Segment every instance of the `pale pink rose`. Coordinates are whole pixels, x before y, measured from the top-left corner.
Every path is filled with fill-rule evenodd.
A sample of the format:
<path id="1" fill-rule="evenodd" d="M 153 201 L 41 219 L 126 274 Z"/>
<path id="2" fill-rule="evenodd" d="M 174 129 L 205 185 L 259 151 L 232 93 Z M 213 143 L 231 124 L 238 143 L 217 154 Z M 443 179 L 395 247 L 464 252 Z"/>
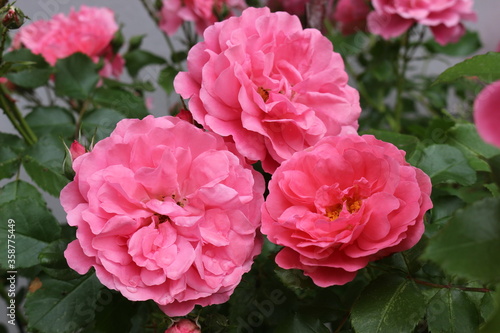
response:
<path id="1" fill-rule="evenodd" d="M 21 28 L 14 38 L 13 48 L 27 47 L 35 54 L 41 54 L 49 64 L 54 65 L 58 59 L 65 58 L 75 53 L 80 52 L 92 58 L 94 62 L 98 62 L 100 57 L 104 57 L 106 66 L 110 66 L 110 69 L 103 69 L 103 73 L 118 76 L 123 71 L 123 59 L 111 53 L 109 46 L 115 34 L 118 30 L 118 26 L 115 20 L 113 11 L 107 8 L 88 7 L 83 5 L 78 12 L 72 9 L 68 16 L 57 14 L 50 21 L 40 20 Z"/>
<path id="2" fill-rule="evenodd" d="M 74 140 L 71 145 L 69 149 L 72 161 L 73 161 L 78 157 L 86 153 L 86 148 L 76 140 Z"/>
<path id="3" fill-rule="evenodd" d="M 500 147 L 500 81 L 495 82 L 490 84 L 483 89 L 478 95 L 474 103 L 474 121 L 479 134 L 485 142 Z"/>
<path id="4" fill-rule="evenodd" d="M 409 0 L 371 0 L 375 10 L 368 17 L 368 28 L 370 32 L 380 35 L 386 39 L 399 36 L 407 31 L 413 24 L 417 23 L 422 25 L 429 26 L 437 42 L 442 45 L 450 43 L 457 42 L 464 33 L 465 29 L 462 23 L 463 20 L 476 20 L 476 15 L 473 9 L 473 0 L 421 0 L 417 1 Z"/>
<path id="5" fill-rule="evenodd" d="M 293 153 L 309 147 L 325 136 L 356 132 L 358 125 L 357 121 L 360 114 L 359 95 L 355 89 L 347 85 L 348 78 L 341 55 L 334 52 L 330 41 L 315 29 L 302 29 L 299 19 L 284 12 L 271 13 L 268 8 L 247 8 L 240 17 L 233 17 L 209 27 L 204 34 L 205 41 L 197 44 L 190 50 L 187 61 L 188 71 L 179 73 L 174 80 L 175 90 L 184 98 L 190 98 L 189 107 L 194 119 L 207 129 L 234 140 L 238 152 L 250 160 L 261 160 L 265 171 L 271 172 L 283 161 L 291 157 Z"/>
<path id="6" fill-rule="evenodd" d="M 202 331 L 201 330 L 197 324 L 192 321 L 188 319 L 181 319 L 173 324 L 172 326 L 165 331 L 165 333 L 199 333 Z"/>
<path id="7" fill-rule="evenodd" d="M 260 252 L 262 241 L 258 230 L 260 223 L 260 207 L 263 202 L 264 181 L 262 176 L 229 151 L 222 138 L 213 133 L 209 133 L 175 117 L 156 118 L 148 116 L 141 120 L 123 119 L 109 137 L 98 142 L 91 151 L 74 160 L 75 179 L 62 190 L 60 199 L 70 225 L 77 227 L 77 239 L 68 245 L 65 254 L 69 266 L 81 274 L 94 267 L 98 278 L 108 288 L 118 290 L 127 298 L 135 301 L 154 300 L 168 316 L 185 316 L 196 305 L 206 306 L 226 302 L 244 273 L 249 271 L 254 257 Z"/>
<path id="8" fill-rule="evenodd" d="M 310 276 L 316 285 L 323 287 L 345 284 L 353 279 L 358 271 L 372 261 L 392 253 L 409 249 L 418 242 L 424 231 L 423 215 L 433 206 L 430 199 L 431 185 L 429 177 L 420 170 L 405 162 L 404 153 L 391 144 L 376 139 L 372 136 L 348 136 L 324 138 L 313 147 L 297 153 L 279 167 L 273 175 L 269 185 L 269 194 L 262 208 L 262 231 L 270 241 L 285 247 L 276 255 L 276 262 L 281 268 L 303 270 L 305 275 Z"/>
<path id="9" fill-rule="evenodd" d="M 338 23 L 342 34 L 346 35 L 354 33 L 360 30 L 365 30 L 366 24 L 366 19 L 371 9 L 367 1 L 365 0 L 339 0 L 336 6 L 333 16 L 333 20 Z"/>
<path id="10" fill-rule="evenodd" d="M 175 34 L 183 22 L 194 22 L 197 33 L 201 36 L 206 28 L 219 20 L 219 18 L 224 19 L 246 8 L 247 6 L 244 0 L 163 0 L 160 15 L 160 21 L 159 28 L 169 35 Z"/>

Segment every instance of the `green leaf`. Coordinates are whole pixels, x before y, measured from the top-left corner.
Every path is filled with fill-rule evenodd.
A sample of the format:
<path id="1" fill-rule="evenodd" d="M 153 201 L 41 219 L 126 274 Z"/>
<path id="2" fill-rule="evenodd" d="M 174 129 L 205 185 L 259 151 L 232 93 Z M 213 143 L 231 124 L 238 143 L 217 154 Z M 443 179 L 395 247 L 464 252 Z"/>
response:
<path id="1" fill-rule="evenodd" d="M 108 78 L 102 78 L 103 84 L 106 88 L 129 88 L 137 90 L 141 90 L 150 92 L 154 92 L 155 91 L 155 87 L 154 86 L 151 82 L 147 81 L 137 81 L 137 80 L 131 83 L 127 83 L 116 80 L 115 80 Z"/>
<path id="2" fill-rule="evenodd" d="M 498 281 L 500 276 L 500 233 L 500 200 L 491 198 L 487 198 L 475 203 L 463 210 L 459 210 L 446 226 L 430 242 L 424 254 L 424 258 L 431 260 L 441 265 L 444 270 L 450 273 L 473 279 L 479 279 L 484 282 L 491 281 Z"/>
<path id="3" fill-rule="evenodd" d="M 173 67 L 169 66 L 168 66 L 161 71 L 158 78 L 158 83 L 165 91 L 168 94 L 172 93 L 174 90 L 173 82 L 175 78 L 179 71 Z"/>
<path id="4" fill-rule="evenodd" d="M 500 53 L 494 52 L 489 52 L 483 55 L 479 55 L 472 57 L 449 68 L 439 75 L 435 82 L 436 83 L 441 83 L 450 82 L 465 77 L 478 77 L 481 81 L 492 82 L 500 79 Z"/>
<path id="5" fill-rule="evenodd" d="M 19 86 L 30 89 L 36 88 L 47 83 L 53 71 L 43 57 L 39 55 L 35 55 L 28 49 L 24 49 L 15 50 L 4 55 L 4 62 L 12 62 L 11 71 L 5 75 L 10 81 Z"/>
<path id="6" fill-rule="evenodd" d="M 389 131 L 377 130 L 369 130 L 366 134 L 373 134 L 377 139 L 394 144 L 397 147 L 402 150 L 406 151 L 407 155 L 410 156 L 416 149 L 419 142 L 419 138 L 409 135 L 407 135 Z"/>
<path id="7" fill-rule="evenodd" d="M 116 126 L 119 121 L 125 118 L 123 115 L 116 111 L 111 109 L 98 109 L 86 113 L 83 118 L 82 125 L 82 131 L 87 138 L 94 138 L 94 142 L 100 141 L 104 138 L 109 136 Z"/>
<path id="8" fill-rule="evenodd" d="M 30 329 L 49 333 L 58 333 L 73 332 L 89 324 L 94 318 L 99 292 L 102 287 L 94 273 L 92 273 L 75 280 L 67 281 L 56 280 L 48 277 L 41 277 L 42 287 L 34 292 L 28 295 L 25 307 Z"/>
<path id="9" fill-rule="evenodd" d="M 62 188 L 69 182 L 67 178 L 62 175 L 62 168 L 65 155 L 65 148 L 62 139 L 47 135 L 47 136 L 40 137 L 36 144 L 27 149 L 26 154 L 23 160 L 23 165 L 28 174 L 38 186 L 57 198 Z"/>
<path id="10" fill-rule="evenodd" d="M 11 201 L 21 198 L 29 198 L 40 203 L 45 202 L 40 192 L 32 185 L 24 181 L 20 180 L 16 180 L 5 185 L 4 187 L 0 188 L 0 205 L 4 204 Z"/>
<path id="11" fill-rule="evenodd" d="M 477 132 L 475 125 L 471 124 L 457 124 L 446 133 L 447 137 L 447 143 L 461 150 L 468 159 L 470 165 L 476 170 L 489 172 L 490 168 L 486 160 L 496 155 L 500 155 L 500 149 L 486 143 L 481 139 Z"/>
<path id="12" fill-rule="evenodd" d="M 279 326 L 274 332 L 277 333 L 327 333 L 330 331 L 316 318 L 296 313 Z"/>
<path id="13" fill-rule="evenodd" d="M 465 35 L 461 37 L 459 41 L 455 43 L 449 43 L 443 46 L 438 43 L 433 39 L 430 40 L 424 43 L 424 47 L 429 51 L 433 53 L 438 53 L 447 55 L 452 56 L 463 57 L 468 56 L 479 50 L 482 46 L 480 39 L 479 34 L 476 32 L 467 31 Z"/>
<path id="14" fill-rule="evenodd" d="M 427 322 L 431 332 L 451 333 L 474 332 L 477 330 L 480 320 L 479 314 L 475 304 L 472 302 L 464 291 L 453 289 L 440 289 L 429 302 L 427 310 Z"/>
<path id="15" fill-rule="evenodd" d="M 67 248 L 68 242 L 61 239 L 59 239 L 49 244 L 39 253 L 38 258 L 41 265 L 42 270 L 49 276 L 56 279 L 61 280 L 71 280 L 80 277 L 78 273 L 69 267 L 66 260 L 64 256 L 64 252 Z"/>
<path id="16" fill-rule="evenodd" d="M 411 280 L 392 275 L 383 275 L 371 282 L 365 289 L 358 300 L 354 305 L 352 311 L 352 325 L 357 333 L 389 333 L 412 332 L 419 321 L 424 315 L 426 302 L 424 296 Z"/>
<path id="17" fill-rule="evenodd" d="M 137 96 L 130 92 L 121 89 L 99 88 L 95 92 L 93 100 L 95 104 L 102 106 L 100 107 L 109 108 L 115 110 L 129 118 L 142 118 L 148 115 L 149 113 L 142 98 Z"/>
<path id="18" fill-rule="evenodd" d="M 26 268 L 39 264 L 38 255 L 49 243 L 57 239 L 60 233 L 60 227 L 57 221 L 47 208 L 44 201 L 34 199 L 40 197 L 39 193 L 33 188 L 27 186 L 23 186 L 23 190 L 28 190 L 28 193 L 22 193 L 23 197 L 16 197 L 12 200 L 1 204 L 0 209 L 2 213 L 2 217 L 7 219 L 0 224 L 0 239 L 9 241 L 2 241 L 0 246 L 2 253 L 8 253 L 8 249 L 15 248 L 15 263 L 7 261 L 7 256 L 0 256 L 0 265 L 4 268 L 11 270 L 19 268 Z M 12 184 L 10 189 L 6 191 L 12 191 Z M 33 197 L 26 197 L 31 194 Z"/>
<path id="19" fill-rule="evenodd" d="M 25 146 L 21 138 L 15 135 L 4 133 L 0 133 L 0 179 L 11 178 L 18 170 L 20 165 L 21 159 L 21 153 Z"/>
<path id="20" fill-rule="evenodd" d="M 500 186 L 500 154 L 489 159 L 488 162 L 492 171 L 493 179 L 498 186 Z"/>
<path id="21" fill-rule="evenodd" d="M 416 166 L 420 168 L 431 177 L 433 185 L 449 182 L 451 180 L 465 186 L 470 185 L 476 182 L 476 173 L 469 165 L 463 153 L 458 149 L 449 145 L 437 144 L 425 148 L 422 156 Z"/>
<path id="22" fill-rule="evenodd" d="M 136 77 L 139 72 L 143 67 L 154 64 L 163 64 L 167 61 L 163 58 L 150 52 L 143 50 L 137 49 L 132 51 L 125 54 L 124 58 L 126 62 L 125 65 L 131 77 Z"/>
<path id="23" fill-rule="evenodd" d="M 146 35 L 135 35 L 137 36 L 132 36 L 129 41 L 129 45 L 128 52 L 131 52 L 137 49 L 139 49 L 142 44 L 142 42 Z"/>
<path id="24" fill-rule="evenodd" d="M 131 319 L 139 308 L 140 302 L 133 302 L 127 299 L 117 292 L 112 292 L 106 289 L 101 292 L 101 296 L 97 302 L 95 322 L 91 332 L 96 333 L 123 332 L 130 332 L 132 325 Z"/>
<path id="25" fill-rule="evenodd" d="M 81 100 L 86 100 L 94 89 L 99 80 L 99 76 L 96 64 L 87 56 L 81 53 L 76 53 L 64 59 L 58 60 L 55 66 L 56 68 L 55 83 L 55 91 L 58 96 L 65 96 Z"/>
<path id="26" fill-rule="evenodd" d="M 486 322 L 481 328 L 479 331 L 481 333 L 498 333 L 500 330 L 500 292 L 497 287 L 497 291 L 493 293 L 495 300 L 496 306 L 495 310 L 492 315 L 488 318 Z"/>
<path id="27" fill-rule="evenodd" d="M 68 110 L 55 106 L 53 107 L 37 107 L 33 109 L 33 111 L 26 116 L 26 120 L 35 134 L 39 137 L 49 134 L 56 134 L 62 137 L 69 138 L 74 134 L 75 128 L 74 116 Z"/>

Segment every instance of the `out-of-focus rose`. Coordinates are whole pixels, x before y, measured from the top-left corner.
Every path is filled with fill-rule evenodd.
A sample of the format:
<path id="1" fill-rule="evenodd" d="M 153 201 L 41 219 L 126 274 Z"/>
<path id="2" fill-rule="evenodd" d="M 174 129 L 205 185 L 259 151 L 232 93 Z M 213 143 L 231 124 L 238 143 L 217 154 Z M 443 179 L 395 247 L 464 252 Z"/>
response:
<path id="1" fill-rule="evenodd" d="M 285 11 L 293 15 L 296 15 L 300 17 L 304 16 L 306 13 L 306 7 L 310 0 L 269 0 L 267 6 L 273 11 Z"/>
<path id="2" fill-rule="evenodd" d="M 180 316 L 189 313 L 195 305 L 219 304 L 227 300 L 245 272 L 249 271 L 254 257 L 260 252 L 261 240 L 258 230 L 260 223 L 260 207 L 263 203 L 264 179 L 240 158 L 229 151 L 222 138 L 213 133 L 209 133 L 175 117 L 156 118 L 149 116 L 142 120 L 132 119 L 121 120 L 109 137 L 98 142 L 91 151 L 77 158 L 72 165 L 77 176 L 62 190 L 60 199 L 70 225 L 77 227 L 77 239 L 68 245 L 65 254 L 69 266 L 81 274 L 94 267 L 98 278 L 108 288 L 118 290 L 128 299 L 140 301 L 152 299 L 170 316 Z"/>
<path id="3" fill-rule="evenodd" d="M 165 331 L 165 333 L 200 333 L 201 331 L 197 324 L 192 321 L 188 319 L 181 319 L 173 324 L 172 326 Z"/>
<path id="4" fill-rule="evenodd" d="M 474 103 L 474 121 L 479 134 L 485 142 L 500 147 L 500 81 L 497 81 L 485 87 L 478 95 Z"/>
<path id="5" fill-rule="evenodd" d="M 262 231 L 270 241 L 285 247 L 276 255 L 276 261 L 279 266 L 286 269 L 294 268 L 303 270 L 320 287 L 344 284 L 352 280 L 358 271 L 372 261 L 395 252 L 407 250 L 418 242 L 424 230 L 423 215 L 432 205 L 430 200 L 431 184 L 429 177 L 420 170 L 405 162 L 404 153 L 391 144 L 376 139 L 372 136 L 348 136 L 324 138 L 313 147 L 295 154 L 275 171 L 269 185 L 269 194 L 262 208 Z"/>
<path id="6" fill-rule="evenodd" d="M 429 26 L 437 42 L 442 45 L 450 43 L 457 42 L 466 30 L 461 22 L 464 20 L 476 20 L 476 15 L 473 10 L 473 0 L 426 0 L 418 1 L 378 0 L 371 0 L 375 10 L 368 17 L 368 28 L 370 32 L 380 35 L 387 39 L 399 36 L 407 31 L 413 24 L 417 23 L 422 25 Z"/>
<path id="7" fill-rule="evenodd" d="M 209 26 L 218 21 L 233 15 L 233 13 L 240 11 L 247 7 L 245 0 L 187 0 L 183 1 L 179 0 L 163 0 L 162 7 L 160 14 L 160 28 L 169 35 L 175 34 L 183 22 L 194 22 L 198 34 L 202 35 L 204 30 Z"/>
<path id="8" fill-rule="evenodd" d="M 107 8 L 100 8 L 81 6 L 79 11 L 72 10 L 68 16 L 57 14 L 47 21 L 41 20 L 34 22 L 22 28 L 15 36 L 13 42 L 13 48 L 27 47 L 35 54 L 41 54 L 49 64 L 55 65 L 56 61 L 78 52 L 84 53 L 96 62 L 103 56 L 105 65 L 100 75 L 104 76 L 121 74 L 123 67 L 123 59 L 112 53 L 110 45 L 114 35 L 119 29 L 114 17 L 114 12 Z"/>
<path id="9" fill-rule="evenodd" d="M 364 0 L 339 0 L 336 6 L 333 16 L 334 21 L 338 23 L 342 34 L 346 35 L 351 34 L 355 32 L 360 30 L 364 30 L 366 26 L 366 20 L 367 16 L 371 10 L 369 4 Z"/>
<path id="10" fill-rule="evenodd" d="M 197 44 L 190 51 L 188 57 L 188 71 L 179 73 L 174 81 L 175 90 L 184 98 L 190 98 L 189 107 L 194 119 L 204 127 L 226 137 L 234 139 L 238 152 L 250 160 L 261 160 L 265 171 L 272 172 L 283 161 L 291 157 L 293 153 L 309 147 L 325 136 L 357 132 L 357 121 L 360 114 L 359 95 L 355 89 L 347 85 L 348 78 L 341 56 L 334 52 L 331 42 L 316 29 L 302 29 L 299 19 L 284 12 L 270 13 L 269 8 L 247 8 L 240 17 L 234 17 L 209 27 L 204 34 L 205 41 Z"/>

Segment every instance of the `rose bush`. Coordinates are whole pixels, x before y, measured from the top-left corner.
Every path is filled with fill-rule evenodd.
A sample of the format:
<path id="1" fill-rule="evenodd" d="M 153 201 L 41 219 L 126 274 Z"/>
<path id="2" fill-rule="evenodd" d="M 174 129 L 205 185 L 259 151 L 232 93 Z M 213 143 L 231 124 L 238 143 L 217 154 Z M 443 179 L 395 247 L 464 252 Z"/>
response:
<path id="1" fill-rule="evenodd" d="M 189 52 L 187 63 L 188 71 L 179 73 L 174 81 L 175 90 L 184 98 L 190 98 L 189 107 L 194 119 L 206 128 L 235 141 L 237 151 L 250 160 L 261 160 L 265 171 L 272 172 L 282 162 L 291 157 L 294 152 L 303 150 L 319 141 L 322 137 L 356 132 L 360 113 L 359 97 L 358 92 L 347 84 L 348 79 L 341 56 L 333 51 L 331 42 L 315 29 L 303 29 L 298 18 L 283 12 L 271 13 L 268 8 L 249 8 L 239 17 L 234 17 L 209 27 L 204 34 L 204 41 L 194 46 Z"/>
<path id="2" fill-rule="evenodd" d="M 260 252 L 261 238 L 256 230 L 260 223 L 259 208 L 263 200 L 264 183 L 261 175 L 253 171 L 229 150 L 220 137 L 204 132 L 185 121 L 172 117 L 155 118 L 149 116 L 141 120 L 122 120 L 109 137 L 97 143 L 92 151 L 79 157 L 74 161 L 75 179 L 61 191 L 61 203 L 67 213 L 68 224 L 77 227 L 77 239 L 68 245 L 65 256 L 71 268 L 82 274 L 94 267 L 99 280 L 107 287 L 119 291 L 130 300 L 154 300 L 169 316 L 186 315 L 197 304 L 204 305 L 224 303 L 241 280 L 242 274 L 250 270 L 253 258 Z"/>
<path id="3" fill-rule="evenodd" d="M 395 252 L 407 250 L 418 242 L 424 231 L 423 215 L 433 206 L 430 200 L 431 185 L 429 177 L 420 170 L 405 162 L 404 153 L 391 144 L 376 139 L 372 136 L 349 135 L 344 137 L 326 137 L 309 149 L 295 154 L 277 169 L 269 184 L 269 194 L 262 209 L 262 231 L 270 241 L 285 247 L 276 255 L 276 262 L 281 268 L 303 270 L 305 275 L 310 276 L 316 285 L 323 287 L 345 284 L 353 279 L 358 271 L 372 261 Z"/>
<path id="4" fill-rule="evenodd" d="M 399 36 L 406 32 L 410 27 L 416 23 L 426 26 L 429 26 L 437 42 L 442 45 L 458 41 L 465 31 L 462 20 L 476 20 L 476 15 L 473 10 L 473 0 L 449 0 L 433 1 L 429 0 L 417 1 L 377 0 L 373 0 L 372 3 L 375 10 L 368 15 L 368 28 L 370 32 L 381 36 L 386 39 Z"/>
<path id="5" fill-rule="evenodd" d="M 101 58 L 105 59 L 101 75 L 119 77 L 123 71 L 124 61 L 119 54 L 114 54 L 110 44 L 119 27 L 114 18 L 114 12 L 107 8 L 90 7 L 82 5 L 79 11 L 72 10 L 68 16 L 57 14 L 49 21 L 39 20 L 24 27 L 14 36 L 13 47 L 17 49 L 23 47 L 30 49 L 32 53 L 42 55 L 49 64 L 54 65 L 58 59 L 65 58 L 75 53 L 80 52 L 86 54 L 96 62 Z"/>
<path id="6" fill-rule="evenodd" d="M 481 91 L 476 98 L 473 108 L 474 108 L 474 121 L 477 128 L 478 132 L 484 140 L 489 143 L 500 147 L 500 112 L 499 108 L 500 102 L 500 81 L 497 81 L 490 84 Z"/>

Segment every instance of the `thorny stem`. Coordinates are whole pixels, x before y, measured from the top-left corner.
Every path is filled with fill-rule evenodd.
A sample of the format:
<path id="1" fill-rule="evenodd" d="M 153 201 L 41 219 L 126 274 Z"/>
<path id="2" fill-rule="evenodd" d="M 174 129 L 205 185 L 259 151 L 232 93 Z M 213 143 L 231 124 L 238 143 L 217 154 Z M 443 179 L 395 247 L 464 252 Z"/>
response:
<path id="1" fill-rule="evenodd" d="M 487 288 L 479 288 L 465 287 L 448 284 L 448 285 L 439 284 L 433 283 L 426 281 L 417 279 L 410 276 L 408 278 L 415 282 L 415 283 L 423 285 L 434 288 L 451 289 L 458 289 L 463 291 L 474 292 L 478 292 L 485 293 L 492 292 L 492 290 Z"/>
<path id="2" fill-rule="evenodd" d="M 394 122 L 392 125 L 394 131 L 399 132 L 401 131 L 401 124 L 403 109 L 403 101 L 402 97 L 405 80 L 405 76 L 409 59 L 408 54 L 410 50 L 408 46 L 409 38 L 409 32 L 406 32 L 403 37 L 401 41 L 402 46 L 404 50 L 402 57 L 402 64 L 399 68 L 399 58 L 396 64 L 396 74 L 397 78 L 396 93 L 396 101 L 394 113 Z M 398 54 L 398 59 L 400 56 L 400 51 Z"/>
<path id="3" fill-rule="evenodd" d="M 5 47 L 5 43 L 7 39 L 8 29 L 6 28 L 2 28 L 1 31 L 0 49 L 0 65 L 3 61 L 3 55 Z"/>
<path id="4" fill-rule="evenodd" d="M 27 123 L 19 110 L 17 106 L 10 96 L 4 84 L 0 84 L 0 107 L 2 108 L 12 124 L 29 145 L 33 145 L 37 140 L 37 138 Z"/>
<path id="5" fill-rule="evenodd" d="M 151 7 L 147 0 L 140 0 L 140 1 L 150 17 L 155 23 L 155 24 L 159 26 L 160 20 L 153 9 Z M 176 51 L 171 40 L 169 36 L 162 29 L 162 33 L 170 50 L 172 54 Z"/>
<path id="6" fill-rule="evenodd" d="M 87 100 L 85 100 L 79 112 L 78 118 L 76 123 L 74 137 L 77 140 L 80 132 L 80 129 L 83 117 L 88 107 L 89 101 Z"/>

